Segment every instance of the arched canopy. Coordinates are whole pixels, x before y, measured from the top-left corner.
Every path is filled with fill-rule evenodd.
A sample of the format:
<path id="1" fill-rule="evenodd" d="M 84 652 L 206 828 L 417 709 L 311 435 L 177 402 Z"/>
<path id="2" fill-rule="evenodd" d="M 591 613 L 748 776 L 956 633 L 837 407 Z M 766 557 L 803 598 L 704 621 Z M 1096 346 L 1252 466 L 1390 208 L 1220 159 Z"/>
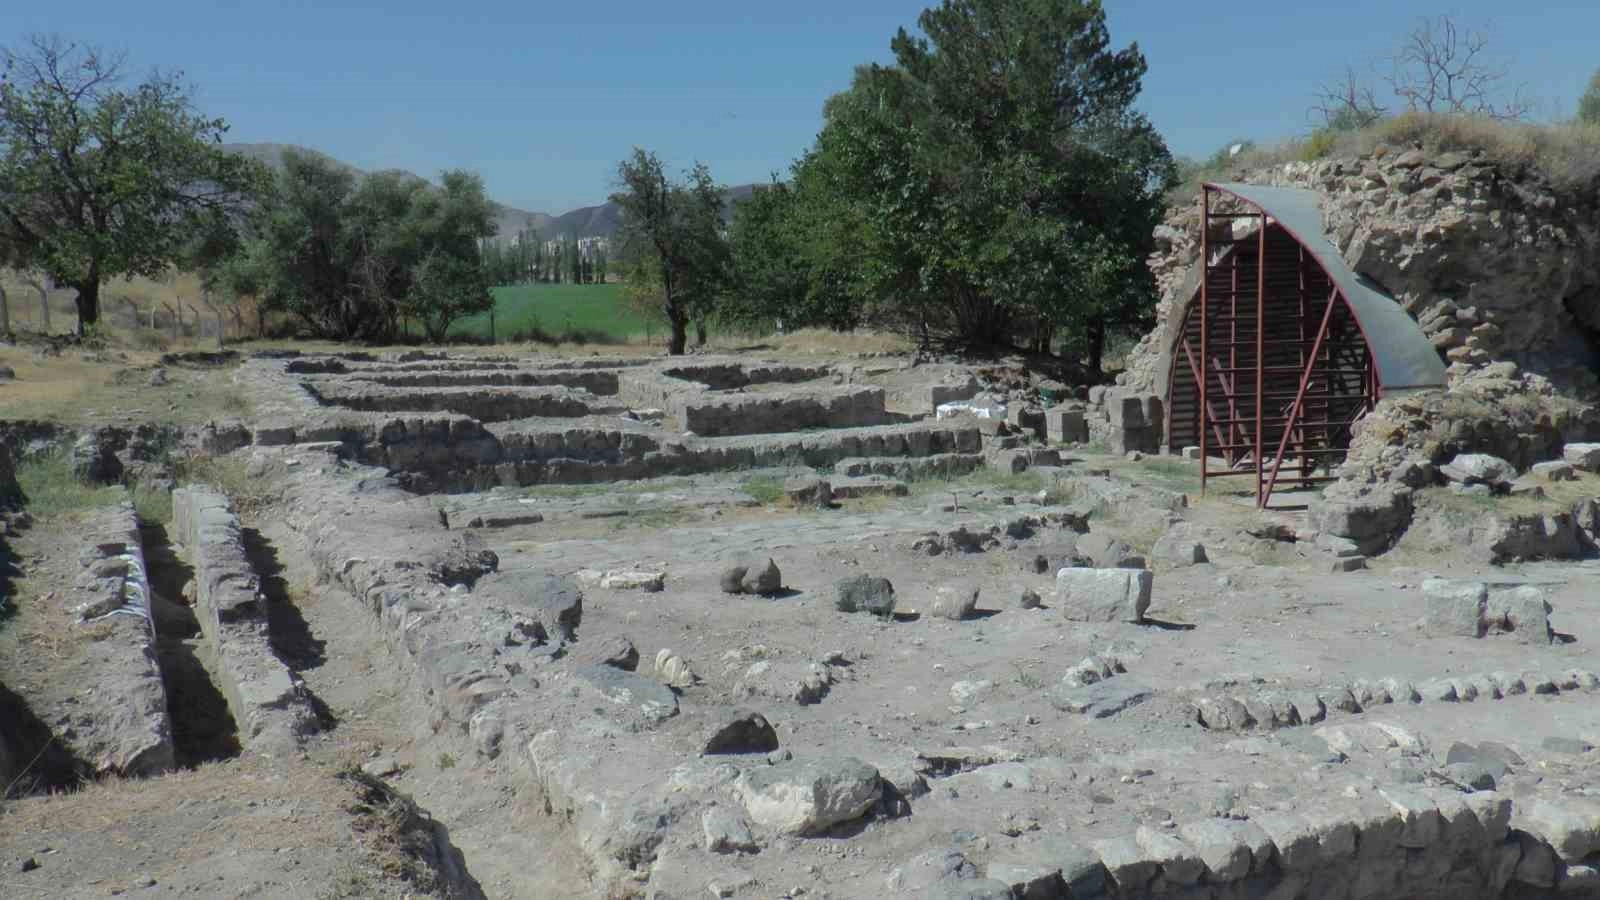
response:
<path id="1" fill-rule="evenodd" d="M 1318 193 L 1309 189 L 1230 183 L 1213 183 L 1208 186 L 1258 207 L 1285 229 L 1318 263 L 1345 300 L 1367 342 L 1382 391 L 1444 387 L 1445 369 L 1437 350 L 1418 325 L 1398 303 L 1371 280 L 1353 271 L 1324 231 Z"/>
<path id="2" fill-rule="evenodd" d="M 1305 189 L 1210 183 L 1203 186 L 1201 258 L 1184 289 L 1186 305 L 1167 322 L 1161 376 L 1167 387 L 1166 434 L 1169 448 L 1199 445 L 1202 489 L 1210 477 L 1255 475 L 1257 504 L 1266 506 L 1275 488 L 1306 488 L 1329 479 L 1348 449 L 1353 424 L 1386 392 L 1443 386 L 1445 370 L 1435 348 L 1408 314 L 1376 284 L 1352 271 L 1324 232 L 1317 193 Z"/>

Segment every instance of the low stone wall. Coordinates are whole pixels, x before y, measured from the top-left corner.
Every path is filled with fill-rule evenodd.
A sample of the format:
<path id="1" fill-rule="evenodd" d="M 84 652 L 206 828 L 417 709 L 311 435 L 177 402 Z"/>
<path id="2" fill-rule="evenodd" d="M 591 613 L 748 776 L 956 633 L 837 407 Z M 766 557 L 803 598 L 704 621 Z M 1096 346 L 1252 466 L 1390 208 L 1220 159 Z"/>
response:
<path id="1" fill-rule="evenodd" d="M 100 688 L 82 692 L 71 717 L 75 727 L 58 730 L 56 737 L 97 776 L 144 776 L 169 771 L 176 762 L 164 684 L 156 662 L 155 637 L 149 604 L 150 590 L 136 515 L 130 503 L 126 503 L 90 518 L 79 558 L 83 568 L 66 597 L 76 620 L 75 630 L 96 632 L 92 639 L 84 633 L 85 653 L 90 654 Z"/>
<path id="2" fill-rule="evenodd" d="M 305 382 L 305 389 L 325 405 L 361 411 L 386 412 L 441 412 L 468 415 L 480 421 L 499 421 L 538 417 L 577 418 L 596 412 L 593 396 L 561 387 L 487 387 L 393 388 L 355 381 L 351 382 Z"/>
<path id="3" fill-rule="evenodd" d="M 841 386 L 784 392 L 756 393 L 705 393 L 674 396 L 666 406 L 670 420 L 677 429 L 703 436 L 723 436 L 791 432 L 808 428 L 856 427 L 887 424 L 891 419 L 884 406 L 884 391 L 878 387 Z"/>
<path id="4" fill-rule="evenodd" d="M 183 546 L 182 554 L 194 569 L 193 596 L 197 620 L 216 660 L 223 690 L 244 742 L 251 750 L 274 755 L 296 751 L 303 737 L 317 729 L 317 718 L 299 676 L 280 660 L 271 648 L 268 626 L 268 599 L 261 593 L 259 580 L 246 554 L 238 519 L 226 497 L 193 485 L 173 491 L 174 532 Z"/>
<path id="5" fill-rule="evenodd" d="M 452 387 L 527 387 L 550 386 L 585 390 L 597 396 L 615 396 L 618 391 L 618 371 L 598 369 L 592 370 L 480 371 L 476 370 L 412 372 L 388 374 L 360 370 L 354 375 L 362 382 L 396 388 Z M 511 365 L 496 369 L 514 369 Z"/>

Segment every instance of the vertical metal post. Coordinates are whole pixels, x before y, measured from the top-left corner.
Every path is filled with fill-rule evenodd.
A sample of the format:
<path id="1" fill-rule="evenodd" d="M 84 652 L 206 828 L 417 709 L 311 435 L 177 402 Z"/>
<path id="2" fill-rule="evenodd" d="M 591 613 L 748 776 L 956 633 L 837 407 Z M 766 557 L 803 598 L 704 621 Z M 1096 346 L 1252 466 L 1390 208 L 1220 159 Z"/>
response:
<path id="1" fill-rule="evenodd" d="M 1209 323 L 1208 304 L 1210 264 L 1209 230 L 1210 226 L 1210 186 L 1202 185 L 1202 213 L 1200 247 L 1202 274 L 1200 288 L 1200 364 L 1198 374 L 1200 427 L 1199 431 L 1200 479 L 1202 498 L 1206 493 L 1209 461 L 1207 436 L 1208 416 L 1207 366 L 1209 346 Z"/>
<path id="2" fill-rule="evenodd" d="M 1258 255 L 1256 299 L 1255 398 L 1254 458 L 1257 504 L 1258 508 L 1265 507 L 1265 499 L 1263 479 L 1263 459 L 1264 361 L 1265 284 L 1267 215 L 1264 207 L 1257 207 L 1261 214 L 1258 225 Z"/>

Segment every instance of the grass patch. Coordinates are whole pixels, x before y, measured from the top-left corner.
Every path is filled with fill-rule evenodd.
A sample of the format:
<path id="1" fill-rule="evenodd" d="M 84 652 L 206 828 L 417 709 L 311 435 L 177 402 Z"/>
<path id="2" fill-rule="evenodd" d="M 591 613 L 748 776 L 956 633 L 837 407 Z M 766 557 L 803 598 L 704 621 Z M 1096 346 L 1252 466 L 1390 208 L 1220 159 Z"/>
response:
<path id="1" fill-rule="evenodd" d="M 776 478 L 763 476 L 747 479 L 741 486 L 741 490 L 759 503 L 766 505 L 777 504 L 785 499 L 783 483 Z"/>
<path id="2" fill-rule="evenodd" d="M 254 476 L 248 473 L 248 461 L 236 455 L 220 457 L 200 456 L 179 460 L 176 466 L 176 480 L 180 485 L 204 484 L 227 496 L 232 501 L 241 521 L 253 521 L 257 514 L 278 496 L 274 481 L 269 474 Z M 171 500 L 169 494 L 166 502 L 169 519 Z"/>
<path id="3" fill-rule="evenodd" d="M 42 520 L 116 504 L 126 498 L 121 486 L 99 486 L 86 483 L 72 471 L 70 451 L 61 449 L 23 459 L 16 467 L 16 480 L 25 499 L 24 508 L 32 515 Z"/>
<path id="4" fill-rule="evenodd" d="M 618 344 L 651 334 L 662 335 L 663 327 L 650 321 L 627 303 L 621 283 L 606 284 L 515 285 L 495 287 L 494 336 L 496 342 L 587 343 Z M 447 337 L 460 340 L 488 341 L 490 337 L 490 315 L 485 313 L 462 319 L 451 326 Z"/>
<path id="5" fill-rule="evenodd" d="M 1538 482 L 1545 492 L 1545 496 L 1462 494 L 1444 487 L 1430 488 L 1420 492 L 1419 500 L 1439 510 L 1448 522 L 1459 527 L 1481 523 L 1487 518 L 1541 515 L 1568 512 L 1579 502 L 1600 496 L 1600 474 L 1580 473 L 1576 480 L 1556 482 Z"/>

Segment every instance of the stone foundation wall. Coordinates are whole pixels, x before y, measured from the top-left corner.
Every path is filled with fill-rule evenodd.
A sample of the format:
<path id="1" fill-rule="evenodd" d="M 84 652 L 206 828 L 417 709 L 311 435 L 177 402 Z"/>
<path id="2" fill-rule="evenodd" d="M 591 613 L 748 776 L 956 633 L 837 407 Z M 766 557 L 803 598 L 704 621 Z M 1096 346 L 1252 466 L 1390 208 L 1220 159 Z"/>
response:
<path id="1" fill-rule="evenodd" d="M 891 418 L 884 408 L 884 391 L 878 387 L 841 386 L 790 392 L 677 395 L 670 399 L 667 409 L 670 420 L 677 429 L 703 436 L 719 436 L 791 432 L 809 428 L 839 428 L 887 424 Z"/>
<path id="2" fill-rule="evenodd" d="M 272 650 L 268 628 L 268 599 L 260 590 L 259 580 L 247 556 L 238 519 L 226 497 L 202 487 L 191 486 L 173 491 L 174 532 L 183 546 L 182 554 L 195 571 L 190 591 L 201 629 L 217 661 L 222 687 L 246 747 L 273 755 L 296 751 L 305 735 L 317 730 L 317 719 L 301 680 Z"/>

